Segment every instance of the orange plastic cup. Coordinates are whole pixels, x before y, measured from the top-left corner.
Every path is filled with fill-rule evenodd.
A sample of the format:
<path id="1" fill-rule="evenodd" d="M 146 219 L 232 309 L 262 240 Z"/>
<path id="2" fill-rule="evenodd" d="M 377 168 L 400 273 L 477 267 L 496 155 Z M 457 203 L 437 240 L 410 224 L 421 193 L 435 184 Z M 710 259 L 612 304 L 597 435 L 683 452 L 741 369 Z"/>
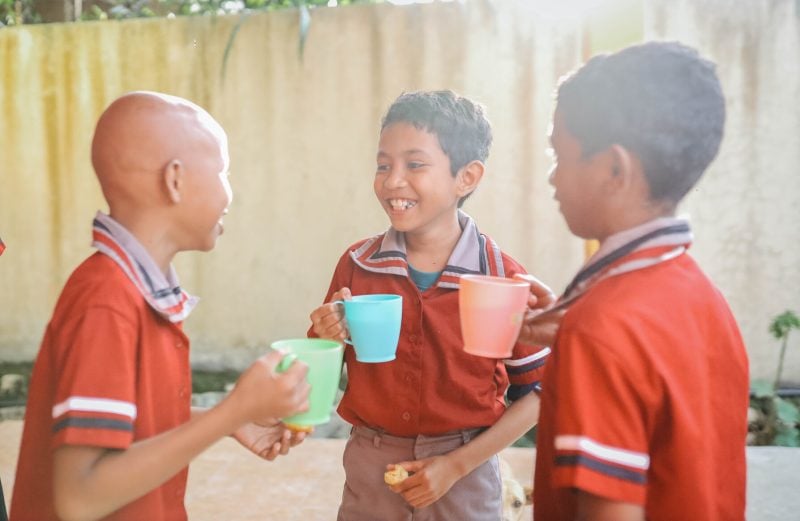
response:
<path id="1" fill-rule="evenodd" d="M 521 280 L 481 275 L 464 275 L 460 278 L 459 301 L 461 328 L 465 352 L 475 355 L 498 359 L 509 358 L 519 334 L 530 291 L 529 283 Z"/>

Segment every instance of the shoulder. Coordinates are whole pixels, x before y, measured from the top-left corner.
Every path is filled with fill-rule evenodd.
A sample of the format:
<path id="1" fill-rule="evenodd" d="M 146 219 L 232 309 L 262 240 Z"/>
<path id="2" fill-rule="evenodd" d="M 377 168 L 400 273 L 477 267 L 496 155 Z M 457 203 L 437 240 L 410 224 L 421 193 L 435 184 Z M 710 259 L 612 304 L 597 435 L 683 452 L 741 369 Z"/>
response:
<path id="1" fill-rule="evenodd" d="M 375 235 L 361 239 L 353 243 L 347 247 L 340 257 L 340 265 L 343 260 L 348 260 L 352 262 L 353 257 L 358 258 L 365 256 L 369 256 L 379 249 L 382 243 L 385 233 Z"/>
<path id="2" fill-rule="evenodd" d="M 678 339 L 687 334 L 698 321 L 713 322 L 721 316 L 720 311 L 727 313 L 727 307 L 722 297 L 710 281 L 687 254 L 677 258 L 657 265 L 611 277 L 601 281 L 591 288 L 572 305 L 562 321 L 561 328 L 591 342 L 605 342 L 611 350 L 626 350 L 635 346 L 656 345 Z M 675 324 L 681 324 L 681 328 L 675 328 Z"/>
<path id="3" fill-rule="evenodd" d="M 506 253 L 501 251 L 501 256 L 506 273 L 507 276 L 512 276 L 518 273 L 527 273 L 526 269 L 516 260 Z"/>
<path id="4" fill-rule="evenodd" d="M 73 271 L 65 285 L 65 291 L 81 290 L 86 293 L 102 293 L 96 296 L 102 298 L 105 291 L 114 295 L 122 293 L 134 292 L 137 290 L 116 262 L 106 255 L 97 252 L 86 259 Z"/>
<path id="5" fill-rule="evenodd" d="M 336 277 L 353 271 L 356 265 L 356 259 L 368 257 L 378 250 L 385 234 L 377 235 L 361 239 L 348 246 L 340 256 L 337 262 L 334 275 Z"/>
<path id="6" fill-rule="evenodd" d="M 352 252 L 355 252 L 375 244 L 380 245 L 386 233 L 380 233 L 369 237 L 363 238 L 353 243 L 346 249 L 344 254 L 346 255 Z"/>
<path id="7" fill-rule="evenodd" d="M 100 253 L 95 253 L 78 266 L 70 276 L 65 285 L 59 298 L 54 316 L 68 317 L 82 314 L 89 308 L 108 308 L 119 314 L 129 314 L 145 304 L 144 299 L 119 266 L 109 257 Z"/>
<path id="8" fill-rule="evenodd" d="M 652 266 L 608 278 L 599 282 L 587 292 L 585 296 L 579 299 L 575 307 L 596 309 L 602 307 L 605 313 L 631 315 L 647 313 L 653 309 L 661 309 L 678 308 L 672 311 L 680 311 L 700 301 L 715 297 L 718 293 L 715 287 L 691 257 L 686 253 L 677 258 Z"/>
<path id="9" fill-rule="evenodd" d="M 506 277 L 513 277 L 514 274 L 520 273 L 525 274 L 527 272 L 523 265 L 520 263 L 509 254 L 501 249 L 497 243 L 491 237 L 486 234 L 481 232 L 481 236 L 483 237 L 487 253 L 491 259 L 493 257 L 501 262 Z"/>

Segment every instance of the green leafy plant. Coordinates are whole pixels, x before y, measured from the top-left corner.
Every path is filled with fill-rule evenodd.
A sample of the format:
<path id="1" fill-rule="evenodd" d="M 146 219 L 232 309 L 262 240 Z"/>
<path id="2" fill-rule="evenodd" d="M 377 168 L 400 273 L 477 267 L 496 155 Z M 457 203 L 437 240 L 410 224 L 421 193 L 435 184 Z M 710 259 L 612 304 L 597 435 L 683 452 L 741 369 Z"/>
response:
<path id="1" fill-rule="evenodd" d="M 0 27 L 33 23 L 37 23 L 41 21 L 40 16 L 34 11 L 34 0 L 0 0 Z"/>
<path id="2" fill-rule="evenodd" d="M 789 335 L 794 328 L 800 330 L 800 319 L 792 310 L 788 310 L 774 318 L 769 327 L 769 331 L 777 340 L 781 341 L 781 347 L 778 364 L 774 381 L 773 388 L 777 390 L 781 377 L 786 349 L 787 348 Z"/>
<path id="3" fill-rule="evenodd" d="M 784 398 L 780 396 L 778 390 L 781 379 L 786 350 L 788 343 L 789 336 L 792 330 L 800 330 L 800 319 L 792 310 L 788 310 L 774 318 L 769 327 L 769 331 L 780 343 L 780 351 L 776 373 L 773 382 L 757 381 L 752 383 L 749 419 L 749 433 L 750 443 L 756 445 L 775 445 L 795 447 L 800 447 L 800 399 Z"/>
<path id="4" fill-rule="evenodd" d="M 338 6 L 359 3 L 375 3 L 380 0 L 338 0 L 334 2 L 327 0 L 101 0 L 91 6 L 89 10 L 80 17 L 85 20 L 116 19 L 161 16 L 220 15 L 238 13 L 242 13 L 253 10 L 272 10 L 298 7 L 302 8 L 318 6 Z M 0 0 L 4 2 L 12 2 L 15 0 Z"/>
<path id="5" fill-rule="evenodd" d="M 371 3 L 380 3 L 385 0 L 96 0 L 80 2 L 76 0 L 0 0 L 0 27 L 15 25 L 46 22 L 114 20 L 137 18 L 195 15 L 218 15 L 238 13 L 255 10 L 270 10 L 290 8 L 305 8 L 321 6 L 335 7 L 354 4 Z"/>
<path id="6" fill-rule="evenodd" d="M 225 47 L 220 74 L 220 78 L 224 83 L 225 73 L 235 39 L 242 26 L 254 10 L 265 9 L 270 10 L 275 9 L 297 7 L 299 12 L 298 56 L 302 60 L 306 41 L 311 25 L 311 15 L 309 7 L 328 6 L 340 6 L 358 4 L 371 4 L 382 3 L 382 0 L 257 0 L 245 0 L 244 7 L 241 11 L 241 17 L 231 32 Z M 197 0 L 177 0 L 181 1 L 199 1 Z"/>

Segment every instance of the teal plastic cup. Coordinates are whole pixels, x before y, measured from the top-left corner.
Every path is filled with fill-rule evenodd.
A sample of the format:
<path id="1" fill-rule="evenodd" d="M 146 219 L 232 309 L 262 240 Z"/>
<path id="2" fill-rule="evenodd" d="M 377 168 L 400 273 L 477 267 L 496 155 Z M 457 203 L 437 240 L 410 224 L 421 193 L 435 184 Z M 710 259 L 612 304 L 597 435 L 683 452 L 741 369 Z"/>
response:
<path id="1" fill-rule="evenodd" d="M 373 363 L 387 362 L 395 359 L 402 321 L 402 296 L 393 294 L 371 294 L 354 296 L 351 300 L 336 301 L 344 306 L 345 314 L 350 336 L 346 342 L 354 347 L 358 362 Z"/>
<path id="2" fill-rule="evenodd" d="M 305 412 L 283 419 L 284 423 L 300 426 L 309 426 L 322 424 L 330 421 L 331 413 L 336 396 L 342 369 L 343 345 L 339 342 L 331 340 L 311 338 L 300 338 L 275 341 L 270 346 L 285 355 L 276 368 L 277 372 L 284 372 L 297 359 L 308 365 L 307 380 L 310 385 L 309 404 L 309 410 Z"/>

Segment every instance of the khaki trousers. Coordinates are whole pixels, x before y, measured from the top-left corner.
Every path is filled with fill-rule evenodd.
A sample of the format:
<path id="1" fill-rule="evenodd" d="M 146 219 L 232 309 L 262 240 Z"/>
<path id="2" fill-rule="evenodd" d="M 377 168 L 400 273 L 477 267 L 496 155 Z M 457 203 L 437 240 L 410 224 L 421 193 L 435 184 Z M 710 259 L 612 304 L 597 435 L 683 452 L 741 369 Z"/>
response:
<path id="1" fill-rule="evenodd" d="M 343 461 L 346 479 L 337 521 L 500 521 L 502 514 L 501 483 L 497 455 L 493 457 L 460 480 L 440 499 L 428 507 L 416 509 L 407 504 L 402 496 L 390 490 L 382 478 L 387 465 L 403 461 L 416 460 L 448 453 L 468 442 L 480 433 L 481 429 L 476 429 L 438 436 L 420 436 L 409 438 L 391 436 L 366 427 L 354 427 L 345 448 Z"/>

